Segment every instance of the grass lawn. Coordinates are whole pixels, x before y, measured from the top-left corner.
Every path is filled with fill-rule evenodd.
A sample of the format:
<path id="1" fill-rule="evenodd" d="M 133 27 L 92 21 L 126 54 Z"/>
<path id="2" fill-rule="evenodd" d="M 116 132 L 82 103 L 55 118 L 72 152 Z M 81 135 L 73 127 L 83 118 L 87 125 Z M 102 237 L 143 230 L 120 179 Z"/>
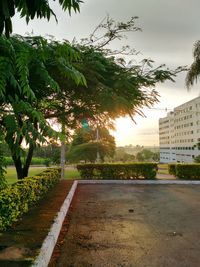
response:
<path id="1" fill-rule="evenodd" d="M 76 169 L 65 169 L 65 177 L 64 178 L 68 180 L 71 180 L 80 179 L 80 174 L 78 170 Z"/>
<path id="2" fill-rule="evenodd" d="M 158 168 L 164 169 L 168 169 L 168 164 L 158 164 Z"/>
<path id="3" fill-rule="evenodd" d="M 6 171 L 7 171 L 6 175 L 5 175 L 9 185 L 17 181 L 17 176 L 16 172 L 15 167 L 11 166 L 9 167 L 8 167 Z M 66 169 L 65 172 L 65 179 L 69 180 L 78 179 L 80 178 L 80 175 L 77 169 Z M 46 167 L 30 167 L 29 172 L 29 176 L 33 176 L 36 175 L 46 169 Z"/>
<path id="4" fill-rule="evenodd" d="M 77 169 L 69 166 L 65 170 L 65 179 L 70 180 L 80 179 L 80 174 Z M 16 172 L 14 167 L 8 167 L 7 169 L 6 178 L 8 182 L 8 184 L 11 184 L 17 181 L 17 177 Z M 45 167 L 30 167 L 29 174 L 29 176 L 32 176 L 37 174 L 41 172 L 47 168 Z M 159 167 L 158 172 L 158 174 L 169 174 L 168 171 L 167 164 L 159 164 L 158 167 Z"/>
<path id="5" fill-rule="evenodd" d="M 158 169 L 158 172 L 156 173 L 161 174 L 169 174 L 168 169 L 164 170 L 166 169 Z"/>
<path id="6" fill-rule="evenodd" d="M 158 174 L 169 174 L 168 169 L 168 164 L 158 164 Z"/>

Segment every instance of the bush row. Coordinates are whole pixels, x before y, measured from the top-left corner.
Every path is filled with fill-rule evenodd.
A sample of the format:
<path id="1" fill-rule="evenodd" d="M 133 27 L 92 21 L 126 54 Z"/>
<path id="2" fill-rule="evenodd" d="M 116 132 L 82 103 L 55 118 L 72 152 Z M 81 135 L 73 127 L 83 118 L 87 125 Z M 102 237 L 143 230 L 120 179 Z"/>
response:
<path id="1" fill-rule="evenodd" d="M 168 164 L 168 170 L 169 174 L 176 176 L 176 165 L 178 164 Z"/>
<path id="2" fill-rule="evenodd" d="M 141 178 L 146 179 L 156 179 L 157 165 L 156 163 L 126 163 L 124 164 L 83 164 L 77 165 L 77 169 L 79 170 L 82 179 L 137 179 Z"/>
<path id="3" fill-rule="evenodd" d="M 16 183 L 9 186 L 7 188 L 0 191 L 0 230 L 4 230 L 10 226 L 19 219 L 21 215 L 25 213 L 29 210 L 31 206 L 35 205 L 39 200 L 45 196 L 49 189 L 53 187 L 58 181 L 60 177 L 60 168 L 51 168 L 46 170 L 37 176 L 25 178 L 21 180 Z"/>
<path id="4" fill-rule="evenodd" d="M 169 164 L 168 167 L 169 173 L 175 176 L 179 179 L 190 180 L 200 180 L 200 164 Z"/>
<path id="5" fill-rule="evenodd" d="M 45 158 L 33 157 L 31 163 L 31 165 L 42 165 L 49 166 L 51 160 L 49 158 Z M 15 165 L 14 164 L 12 157 L 5 157 L 5 163 L 7 166 L 11 165 Z"/>

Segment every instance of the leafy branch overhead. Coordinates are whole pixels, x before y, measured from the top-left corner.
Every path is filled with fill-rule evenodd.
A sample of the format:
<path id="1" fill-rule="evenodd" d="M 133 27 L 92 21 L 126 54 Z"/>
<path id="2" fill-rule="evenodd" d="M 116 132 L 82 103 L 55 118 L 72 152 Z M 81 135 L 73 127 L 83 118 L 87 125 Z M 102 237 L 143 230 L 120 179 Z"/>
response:
<path id="1" fill-rule="evenodd" d="M 47 18 L 49 21 L 51 16 L 54 16 L 57 21 L 56 15 L 52 9 L 51 8 L 49 2 L 51 1 L 47 0 L 3 0 L 1 1 L 0 2 L 0 33 L 1 35 L 4 31 L 7 38 L 12 32 L 12 18 L 15 14 L 16 12 L 20 13 L 20 17 L 25 17 L 27 22 L 28 23 L 30 19 L 39 18 Z M 81 0 L 52 0 L 58 2 L 61 7 L 64 11 L 68 10 L 71 15 L 71 10 L 75 10 L 73 11 L 78 12 L 80 11 L 80 6 Z"/>

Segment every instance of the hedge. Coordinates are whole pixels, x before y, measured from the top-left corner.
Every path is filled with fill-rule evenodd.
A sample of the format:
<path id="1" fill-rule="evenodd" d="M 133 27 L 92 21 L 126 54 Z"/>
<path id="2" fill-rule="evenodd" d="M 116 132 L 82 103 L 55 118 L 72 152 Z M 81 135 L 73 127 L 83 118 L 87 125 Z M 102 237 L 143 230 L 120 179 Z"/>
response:
<path id="1" fill-rule="evenodd" d="M 189 179 L 194 180 L 200 180 L 200 164 L 177 164 L 176 167 L 176 177 L 180 179 L 191 180 Z"/>
<path id="2" fill-rule="evenodd" d="M 168 170 L 169 174 L 176 176 L 176 165 L 178 164 L 173 164 L 175 163 L 172 164 L 168 164 Z"/>
<path id="3" fill-rule="evenodd" d="M 60 177 L 60 168 L 51 168 L 46 170 L 40 174 L 36 176 L 25 178 L 21 180 L 16 183 L 9 186 L 7 188 L 0 191 L 0 230 L 5 230 L 15 222 L 25 213 L 29 210 L 31 206 L 35 205 L 39 200 L 45 196 L 49 189 L 53 187 L 58 181 Z"/>
<path id="4" fill-rule="evenodd" d="M 133 179 L 137 179 L 141 178 L 146 179 L 155 179 L 156 177 L 156 173 L 158 168 L 156 163 L 126 163 L 124 164 L 81 164 L 77 165 L 77 168 L 80 173 L 82 179 Z"/>
<path id="5" fill-rule="evenodd" d="M 37 157 L 33 157 L 31 161 L 31 165 L 42 165 L 49 166 L 49 165 L 51 161 L 49 158 L 43 158 Z M 5 159 L 5 163 L 7 166 L 14 165 L 14 163 L 12 157 L 4 157 Z"/>
<path id="6" fill-rule="evenodd" d="M 171 174 L 175 175 L 178 179 L 191 180 L 200 180 L 200 164 L 196 164 L 198 163 L 194 164 L 169 164 L 169 170 L 171 170 Z"/>

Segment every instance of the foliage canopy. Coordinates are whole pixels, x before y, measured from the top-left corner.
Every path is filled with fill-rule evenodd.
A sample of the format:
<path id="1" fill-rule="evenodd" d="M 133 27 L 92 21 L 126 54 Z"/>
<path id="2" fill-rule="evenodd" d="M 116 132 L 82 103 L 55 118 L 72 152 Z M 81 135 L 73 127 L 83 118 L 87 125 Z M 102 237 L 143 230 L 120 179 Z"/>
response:
<path id="1" fill-rule="evenodd" d="M 0 129 L 4 134 L 5 140 L 9 147 L 16 167 L 19 178 L 27 176 L 30 163 L 35 146 L 47 142 L 51 137 L 55 136 L 55 131 L 53 131 L 40 108 L 41 106 L 45 106 L 47 96 L 55 94 L 59 92 L 60 88 L 57 82 L 51 75 L 50 67 L 56 66 L 65 78 L 69 77 L 74 80 L 75 84 L 81 83 L 85 84 L 85 80 L 82 74 L 75 70 L 71 63 L 79 58 L 78 54 L 67 42 L 61 43 L 54 41 L 49 41 L 41 37 L 28 37 L 14 36 L 8 39 L 3 36 L 0 39 L 0 70 L 1 74 L 0 79 Z M 27 156 L 22 163 L 22 159 L 24 155 L 22 147 L 23 144 L 28 146 L 29 150 Z"/>
<path id="2" fill-rule="evenodd" d="M 148 149 L 143 149 L 143 150 L 137 153 L 136 156 L 137 160 L 141 162 L 156 161 L 158 162 L 159 160 L 159 152 L 154 152 Z"/>
<path id="3" fill-rule="evenodd" d="M 90 129 L 91 130 L 79 129 L 75 132 L 71 145 L 71 146 L 67 154 L 67 160 L 69 160 L 73 162 L 77 162 L 81 160 L 83 160 L 87 162 L 95 162 L 97 159 L 97 153 L 99 153 L 100 158 L 103 163 L 105 157 L 113 157 L 115 150 L 115 140 L 114 138 L 109 132 L 106 128 L 99 128 L 98 130 L 99 134 L 99 138 L 97 141 L 96 136 L 96 128 Z"/>
<path id="4" fill-rule="evenodd" d="M 194 60 L 189 69 L 187 73 L 186 80 L 186 84 L 187 88 L 189 88 L 194 85 L 195 81 L 196 83 L 200 75 L 200 41 L 197 41 L 194 45 L 193 56 Z"/>
<path id="5" fill-rule="evenodd" d="M 49 2 L 51 1 L 47 0 L 3 0 L 1 1 L 0 2 L 0 33 L 1 35 L 4 31 L 7 38 L 12 32 L 12 17 L 16 14 L 14 13 L 19 12 L 21 17 L 25 17 L 27 22 L 28 23 L 30 19 L 39 18 L 45 18 L 49 21 L 51 16 L 54 16 L 57 21 L 56 15 L 52 9 L 51 8 Z M 80 6 L 81 0 L 53 0 L 57 2 L 58 2 L 64 11 L 68 10 L 70 14 L 71 12 L 72 8 L 75 12 L 80 11 Z"/>

